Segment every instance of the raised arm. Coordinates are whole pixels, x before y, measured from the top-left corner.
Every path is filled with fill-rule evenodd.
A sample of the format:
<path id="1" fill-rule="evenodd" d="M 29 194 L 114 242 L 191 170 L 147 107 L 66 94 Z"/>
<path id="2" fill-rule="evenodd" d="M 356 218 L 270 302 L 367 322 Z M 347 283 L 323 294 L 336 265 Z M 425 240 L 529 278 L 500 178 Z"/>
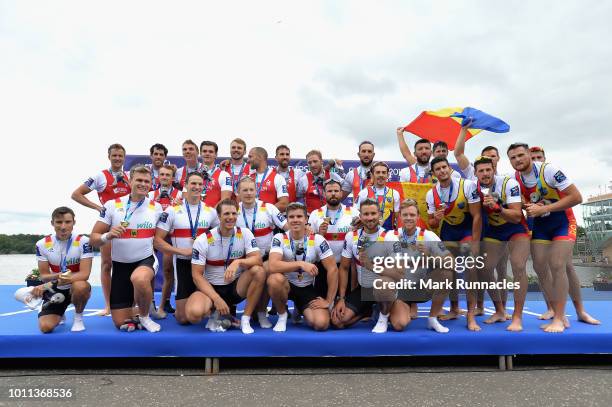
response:
<path id="1" fill-rule="evenodd" d="M 465 126 L 462 126 L 455 144 L 454 155 L 460 168 L 462 171 L 468 168 L 470 164 L 470 161 L 464 153 L 465 149 L 465 140 L 468 129 L 469 123 Z"/>
<path id="2" fill-rule="evenodd" d="M 408 165 L 412 165 L 418 162 L 410 150 L 405 140 L 404 135 L 404 127 L 398 127 L 396 131 L 400 151 L 408 164 Z"/>

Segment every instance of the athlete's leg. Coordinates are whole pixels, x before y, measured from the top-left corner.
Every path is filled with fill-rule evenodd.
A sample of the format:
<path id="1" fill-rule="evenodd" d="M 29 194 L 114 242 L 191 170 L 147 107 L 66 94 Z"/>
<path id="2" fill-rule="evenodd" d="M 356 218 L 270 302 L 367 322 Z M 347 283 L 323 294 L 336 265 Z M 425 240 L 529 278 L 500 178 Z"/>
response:
<path id="1" fill-rule="evenodd" d="M 580 282 L 576 273 L 574 266 L 572 262 L 572 257 L 567 261 L 566 272 L 568 278 L 569 290 L 569 294 L 571 298 L 575 308 L 578 320 L 590 324 L 599 325 L 601 322 L 593 317 L 587 313 L 584 307 L 581 296 L 581 291 Z"/>
<path id="2" fill-rule="evenodd" d="M 533 268 L 536 273 L 547 307 L 547 311 L 538 318 L 541 319 L 549 319 L 553 317 L 554 313 L 551 302 L 550 302 L 552 287 L 552 276 L 549 267 L 548 261 L 550 257 L 550 241 L 532 240 L 531 243 L 531 254 L 533 262 Z"/>
<path id="3" fill-rule="evenodd" d="M 265 275 L 265 279 L 261 294 L 256 308 L 257 312 L 257 318 L 259 323 L 262 328 L 271 328 L 272 325 L 268 318 L 267 313 L 267 308 L 270 298 L 267 287 L 267 278 L 270 274 L 269 269 L 269 262 L 265 261 L 263 264 Z"/>
<path id="4" fill-rule="evenodd" d="M 460 309 L 459 304 L 458 295 L 458 291 L 456 288 L 457 281 L 456 283 L 457 272 L 453 271 L 450 277 L 451 285 L 449 292 L 450 307 L 450 311 L 446 314 L 439 313 L 438 318 L 441 320 L 451 320 L 456 318 L 461 315 L 465 315 L 465 311 Z M 461 255 L 460 247 L 458 246 L 459 242 L 445 242 L 447 249 L 451 252 L 454 257 Z"/>
<path id="5" fill-rule="evenodd" d="M 149 266 L 142 265 L 137 267 L 131 274 L 130 279 L 134 288 L 134 297 L 140 313 L 140 321 L 145 329 L 146 329 L 150 332 L 157 332 L 161 329 L 160 325 L 153 321 L 150 317 L 149 312 L 149 308 L 152 302 L 153 291 L 151 287 L 151 282 L 154 277 L 154 270 Z"/>
<path id="6" fill-rule="evenodd" d="M 80 314 L 84 311 L 86 304 L 90 297 L 91 292 L 91 288 L 90 284 L 86 281 L 77 281 L 72 283 L 71 290 L 71 294 L 72 302 L 75 308 L 75 313 Z"/>
<path id="7" fill-rule="evenodd" d="M 494 274 L 494 268 L 498 265 L 499 261 L 505 255 L 507 242 L 488 240 L 482 241 L 483 253 L 485 255 L 484 268 L 477 270 L 477 273 L 480 281 L 492 283 L 497 281 Z M 495 308 L 495 313 L 483 322 L 490 324 L 497 322 L 502 322 L 506 321 L 506 315 L 505 308 L 499 290 L 488 290 L 490 296 Z"/>
<path id="8" fill-rule="evenodd" d="M 268 291 L 269 295 L 279 314 L 286 314 L 287 310 L 287 303 L 289 291 L 290 287 L 287 278 L 281 273 L 273 273 L 268 276 L 267 281 Z"/>
<path id="9" fill-rule="evenodd" d="M 184 310 L 187 321 L 192 324 L 199 324 L 203 318 L 210 315 L 211 309 L 213 305 L 212 300 L 206 295 L 200 291 L 196 291 L 191 294 L 187 300 L 180 300 L 185 301 Z M 178 308 L 178 301 L 177 306 Z"/>
<path id="10" fill-rule="evenodd" d="M 530 239 L 526 236 L 515 238 L 509 242 L 510 261 L 512 269 L 513 279 L 515 283 L 519 284 L 513 293 L 514 307 L 511 324 L 506 329 L 510 331 L 522 331 L 522 314 L 527 292 L 527 280 L 526 265 L 530 250 Z"/>
<path id="11" fill-rule="evenodd" d="M 330 315 L 328 309 L 317 309 L 305 308 L 303 314 L 306 321 L 314 330 L 319 331 L 323 331 L 328 329 L 330 320 Z"/>
<path id="12" fill-rule="evenodd" d="M 550 324 L 546 324 L 542 327 L 545 332 L 563 332 L 565 328 L 565 309 L 568 293 L 568 280 L 566 272 L 567 263 L 570 258 L 574 245 L 573 241 L 563 240 L 557 240 L 552 242 L 550 249 L 549 266 L 552 276 L 552 290 L 550 300 L 555 316 Z"/>
<path id="13" fill-rule="evenodd" d="M 509 256 L 509 249 L 507 244 L 505 249 L 495 268 L 496 274 L 496 282 L 502 282 L 506 279 L 507 275 L 507 267 Z M 506 307 L 508 292 L 506 289 L 499 290 L 501 298 L 502 303 L 505 309 Z M 509 319 L 509 316 L 506 317 Z"/>
<path id="14" fill-rule="evenodd" d="M 266 279 L 266 273 L 262 266 L 253 266 L 241 273 L 240 277 L 238 279 L 236 289 L 237 293 L 242 297 L 248 299 L 243 313 L 244 316 L 251 316 L 259 301 Z"/>
<path id="15" fill-rule="evenodd" d="M 108 243 L 100 247 L 101 259 L 101 272 L 100 277 L 103 294 L 104 295 L 105 305 L 103 310 L 97 313 L 97 315 L 105 316 L 110 314 L 110 300 L 111 278 L 112 262 L 111 258 L 112 242 L 108 242 Z"/>
<path id="16" fill-rule="evenodd" d="M 176 309 L 175 312 L 174 316 L 178 323 L 182 325 L 189 324 L 190 322 L 187 317 L 186 312 L 186 306 L 188 299 L 189 298 L 184 298 L 186 299 L 175 300 Z"/>
<path id="17" fill-rule="evenodd" d="M 400 300 L 396 300 L 391 306 L 389 319 L 394 330 L 397 331 L 403 331 L 406 326 L 411 322 L 410 308 L 404 301 Z"/>
<path id="18" fill-rule="evenodd" d="M 174 286 L 174 269 L 173 256 L 164 253 L 162 262 L 163 278 L 162 293 L 158 311 L 158 315 L 163 318 L 164 318 L 168 315 L 164 309 L 166 304 L 170 299 L 172 290 Z"/>
<path id="19" fill-rule="evenodd" d="M 42 333 L 49 333 L 53 331 L 56 326 L 61 322 L 62 315 L 51 314 L 47 314 L 42 316 L 38 318 L 39 328 Z"/>
<path id="20" fill-rule="evenodd" d="M 466 318 L 467 316 L 467 328 L 472 331 L 480 331 L 481 329 L 477 323 L 475 317 L 476 298 L 477 294 L 477 290 L 473 289 L 467 289 L 466 292 L 467 302 L 468 308 Z M 478 271 L 473 267 L 468 267 L 464 273 L 466 277 L 468 282 L 478 282 Z"/>

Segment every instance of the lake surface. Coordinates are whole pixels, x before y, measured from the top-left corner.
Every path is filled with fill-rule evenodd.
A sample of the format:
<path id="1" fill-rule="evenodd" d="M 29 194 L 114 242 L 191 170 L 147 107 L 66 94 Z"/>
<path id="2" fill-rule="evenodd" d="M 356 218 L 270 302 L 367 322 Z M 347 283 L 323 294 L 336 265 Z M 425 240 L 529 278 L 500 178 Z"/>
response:
<path id="1" fill-rule="evenodd" d="M 33 268 L 37 267 L 36 255 L 31 254 L 24 255 L 0 255 L 0 284 L 7 285 L 18 285 L 23 284 L 25 278 Z M 594 267 L 581 267 L 575 266 L 576 270 L 582 286 L 590 286 L 597 275 L 605 269 Z M 89 281 L 93 286 L 100 285 L 100 264 L 101 260 L 99 256 L 94 257 L 91 275 Z M 530 260 L 527 266 L 528 274 L 536 275 L 535 274 Z M 508 272 L 511 276 L 511 268 L 508 264 Z"/>

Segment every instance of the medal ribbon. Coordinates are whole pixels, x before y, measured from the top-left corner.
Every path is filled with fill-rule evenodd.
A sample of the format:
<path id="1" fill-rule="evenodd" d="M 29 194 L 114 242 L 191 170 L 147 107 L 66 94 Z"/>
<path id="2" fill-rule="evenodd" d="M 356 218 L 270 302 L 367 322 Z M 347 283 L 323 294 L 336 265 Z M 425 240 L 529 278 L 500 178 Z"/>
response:
<path id="1" fill-rule="evenodd" d="M 187 212 L 190 225 L 191 235 L 193 240 L 195 240 L 197 236 L 197 232 L 200 214 L 201 210 L 201 205 L 202 207 L 200 200 L 198 203 L 198 207 L 196 216 L 195 221 L 195 226 L 192 221 L 192 217 L 190 207 L 186 199 L 184 204 Z"/>
<path id="2" fill-rule="evenodd" d="M 132 216 L 144 202 L 144 198 L 140 201 L 137 204 L 136 208 L 130 213 L 129 211 L 131 204 L 131 196 L 130 196 L 127 203 L 126 208 L 124 219 L 124 222 L 129 222 Z"/>

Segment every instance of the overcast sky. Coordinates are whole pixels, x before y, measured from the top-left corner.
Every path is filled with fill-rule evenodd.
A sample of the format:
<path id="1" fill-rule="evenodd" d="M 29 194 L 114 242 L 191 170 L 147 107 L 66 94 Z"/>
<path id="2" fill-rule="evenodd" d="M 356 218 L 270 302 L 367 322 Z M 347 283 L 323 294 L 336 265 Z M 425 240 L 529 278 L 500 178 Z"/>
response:
<path id="1" fill-rule="evenodd" d="M 217 140 L 221 154 L 228 154 L 230 139 L 242 136 L 250 146 L 261 145 L 271 150 L 279 143 L 289 144 L 296 158 L 312 148 L 321 148 L 325 156 L 354 158 L 359 140 L 370 139 L 376 143 L 377 159 L 399 160 L 401 156 L 396 146 L 395 127 L 407 124 L 422 111 L 454 106 L 472 106 L 501 117 L 512 126 L 509 134 L 482 133 L 467 143 L 467 155 L 474 158 L 484 145 L 497 144 L 503 151 L 514 140 L 545 146 L 549 160 L 565 170 L 587 198 L 612 179 L 612 144 L 608 121 L 612 118 L 612 57 L 611 36 L 612 3 L 589 1 L 325 1 L 163 2 L 0 1 L 0 131 L 7 168 L 0 173 L 4 191 L 0 206 L 0 233 L 47 233 L 50 211 L 61 204 L 76 208 L 79 232 L 90 232 L 96 213 L 69 200 L 71 192 L 87 178 L 108 165 L 106 147 L 120 141 L 130 153 L 145 154 L 152 143 L 162 142 L 177 156 L 185 138 Z M 509 171 L 507 160 L 500 167 Z M 408 136 L 410 146 L 417 139 Z"/>

